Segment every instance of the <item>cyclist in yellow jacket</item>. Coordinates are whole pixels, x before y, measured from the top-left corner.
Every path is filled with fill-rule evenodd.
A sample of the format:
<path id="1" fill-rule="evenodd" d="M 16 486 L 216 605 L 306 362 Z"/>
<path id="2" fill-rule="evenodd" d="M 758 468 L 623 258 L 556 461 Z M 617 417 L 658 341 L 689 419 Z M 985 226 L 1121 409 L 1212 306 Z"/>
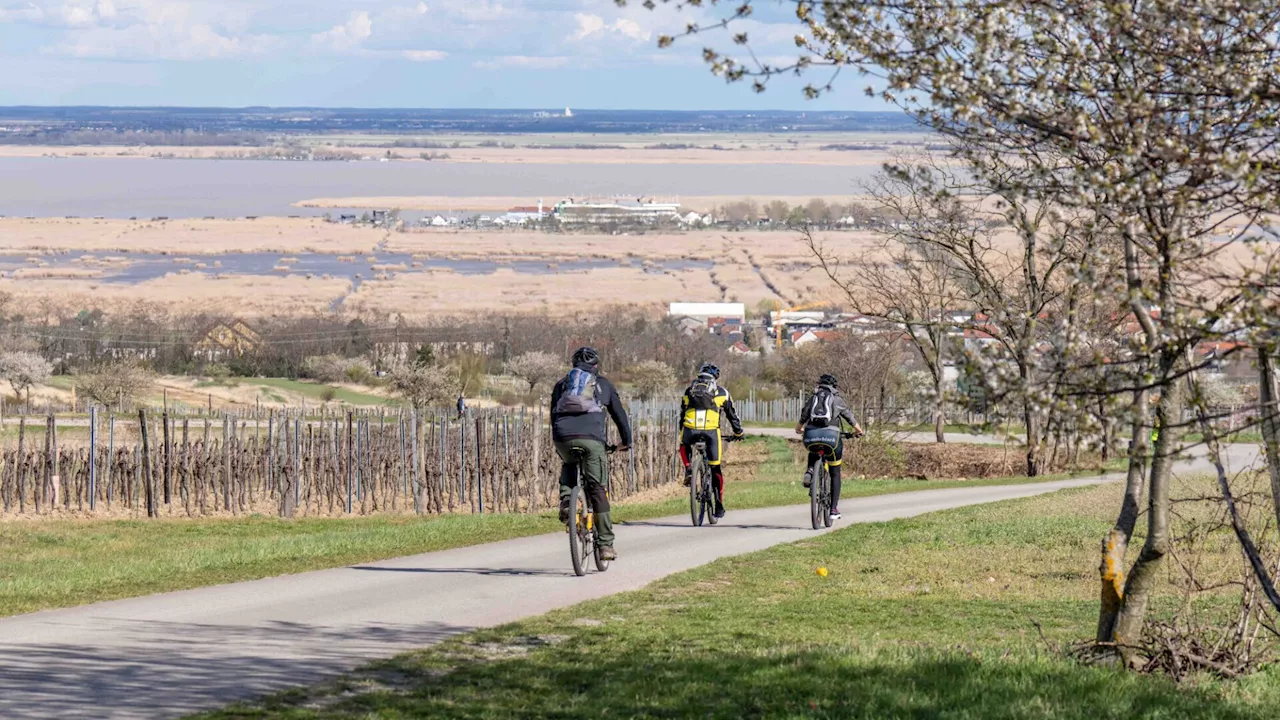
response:
<path id="1" fill-rule="evenodd" d="M 682 399 L 681 425 L 682 429 L 680 457 L 684 466 L 684 483 L 687 487 L 691 482 L 690 448 L 700 441 L 705 444 L 707 461 L 711 469 L 716 494 L 714 514 L 718 519 L 726 514 L 723 503 L 724 478 L 721 464 L 723 441 L 722 432 L 723 420 L 727 419 L 735 440 L 743 437 L 743 430 L 728 390 L 717 383 L 721 372 L 718 367 L 709 363 L 702 366 L 697 377 L 686 391 Z"/>

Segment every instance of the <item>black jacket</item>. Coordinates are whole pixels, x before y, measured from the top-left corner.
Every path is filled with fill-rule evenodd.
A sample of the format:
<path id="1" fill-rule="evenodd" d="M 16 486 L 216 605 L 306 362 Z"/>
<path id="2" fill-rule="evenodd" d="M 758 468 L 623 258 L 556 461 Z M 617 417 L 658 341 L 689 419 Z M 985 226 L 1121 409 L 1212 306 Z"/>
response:
<path id="1" fill-rule="evenodd" d="M 838 428 L 840 419 L 844 420 L 851 426 L 857 426 L 856 419 L 844 399 L 835 388 L 826 388 L 832 394 L 832 404 L 833 418 Z M 810 409 L 817 391 L 810 395 L 803 408 L 799 423 L 807 428 L 810 420 Z"/>
<path id="2" fill-rule="evenodd" d="M 555 409 L 561 396 L 565 391 L 567 378 L 563 378 L 554 387 L 551 398 L 551 416 L 553 440 L 560 441 L 575 439 L 591 439 L 603 442 L 607 440 L 606 412 L 569 415 L 556 413 Z M 596 375 L 598 401 L 612 419 L 618 430 L 620 444 L 629 447 L 632 443 L 632 431 L 628 417 L 615 388 L 608 380 L 598 374 L 595 368 L 587 365 L 576 365 L 577 368 Z"/>

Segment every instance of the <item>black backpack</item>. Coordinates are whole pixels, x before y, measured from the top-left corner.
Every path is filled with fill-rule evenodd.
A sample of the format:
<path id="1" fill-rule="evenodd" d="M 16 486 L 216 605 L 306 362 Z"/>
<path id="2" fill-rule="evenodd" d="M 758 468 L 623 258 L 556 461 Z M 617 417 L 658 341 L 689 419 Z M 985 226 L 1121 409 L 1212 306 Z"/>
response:
<path id="1" fill-rule="evenodd" d="M 718 410 L 715 400 L 718 394 L 718 386 L 714 378 L 700 377 L 693 382 L 689 389 L 690 409 L 703 410 Z"/>
<path id="2" fill-rule="evenodd" d="M 808 426 L 813 427 L 830 427 L 835 420 L 834 393 L 828 388 L 820 386 L 814 392 L 809 402 L 808 408 Z"/>

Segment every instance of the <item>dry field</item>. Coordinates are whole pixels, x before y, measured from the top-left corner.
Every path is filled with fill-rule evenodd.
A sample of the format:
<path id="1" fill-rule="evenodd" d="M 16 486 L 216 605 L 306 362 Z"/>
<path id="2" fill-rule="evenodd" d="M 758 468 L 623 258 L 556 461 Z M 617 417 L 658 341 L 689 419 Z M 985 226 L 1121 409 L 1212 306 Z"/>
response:
<path id="1" fill-rule="evenodd" d="M 387 231 L 325 222 L 318 218 L 285 218 L 271 217 L 252 220 L 180 219 L 161 221 L 141 220 L 50 218 L 0 218 L 0 253 L 36 251 L 77 251 L 107 253 L 133 252 L 184 255 L 198 255 L 234 252 L 328 253 L 335 254 L 369 252 L 388 236 Z"/>
<path id="2" fill-rule="evenodd" d="M 94 279 L 24 279 L 0 278 L 0 291 L 12 295 L 11 308 L 35 317 L 46 310 L 72 311 L 91 307 L 123 311 L 140 302 L 169 307 L 176 311 L 218 313 L 234 316 L 257 316 L 287 314 L 307 314 L 326 311 L 333 302 L 349 292 L 351 281 L 345 278 L 322 279 L 293 276 L 225 275 L 181 274 L 174 272 L 155 279 L 134 284 L 102 282 Z"/>
<path id="3" fill-rule="evenodd" d="M 201 310 L 246 316 L 323 312 L 339 305 L 344 311 L 384 315 L 403 314 L 410 322 L 450 313 L 496 311 L 565 314 L 609 304 L 662 307 L 673 301 L 739 301 L 755 307 L 763 299 L 787 304 L 839 299 L 796 232 L 663 231 L 636 235 L 546 233 L 521 230 L 499 231 L 422 230 L 400 233 L 332 224 L 314 219 L 264 218 L 256 220 L 179 220 L 163 222 L 73 219 L 0 219 L 0 253 L 85 253 L 71 268 L 38 263 L 0 278 L 0 291 L 11 295 L 14 306 L 31 313 L 99 307 L 110 310 L 142 302 L 167 306 L 177 311 Z M 220 272 L 215 254 L 232 252 L 281 252 L 282 258 L 316 252 L 359 258 L 341 274 L 310 276 L 277 272 L 255 275 Z M 175 256 L 174 270 L 165 275 L 133 284 L 109 282 L 100 276 L 127 262 L 129 252 L 165 253 Z M 865 232 L 832 232 L 818 238 L 841 256 L 857 255 L 873 245 L 876 236 Z M 1226 270 L 1260 262 L 1251 246 L 1238 244 L 1221 253 L 1215 267 Z M 497 271 L 482 275 L 422 266 L 439 261 L 497 262 Z M 411 255 L 412 262 L 369 260 L 389 253 Z M 504 266 L 516 263 L 538 263 L 534 273 Z M 365 278 L 353 293 L 352 276 L 358 272 Z"/>

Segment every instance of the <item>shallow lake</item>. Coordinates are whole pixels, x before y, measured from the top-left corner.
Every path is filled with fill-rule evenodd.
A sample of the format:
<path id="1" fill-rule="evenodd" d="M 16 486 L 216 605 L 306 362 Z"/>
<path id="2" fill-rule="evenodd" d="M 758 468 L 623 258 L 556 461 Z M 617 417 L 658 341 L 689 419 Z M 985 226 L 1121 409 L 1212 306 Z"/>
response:
<path id="1" fill-rule="evenodd" d="M 860 183 L 876 171 L 875 167 L 784 164 L 630 165 L 608 164 L 507 164 L 427 162 L 329 162 L 99 158 L 0 158 L 0 215 L 47 217 L 215 217 L 321 215 L 326 210 L 294 208 L 291 203 L 319 197 L 424 196 L 543 196 L 550 200 L 581 195 L 790 196 L 858 194 Z M 461 207 L 436 209 L 466 211 Z"/>

